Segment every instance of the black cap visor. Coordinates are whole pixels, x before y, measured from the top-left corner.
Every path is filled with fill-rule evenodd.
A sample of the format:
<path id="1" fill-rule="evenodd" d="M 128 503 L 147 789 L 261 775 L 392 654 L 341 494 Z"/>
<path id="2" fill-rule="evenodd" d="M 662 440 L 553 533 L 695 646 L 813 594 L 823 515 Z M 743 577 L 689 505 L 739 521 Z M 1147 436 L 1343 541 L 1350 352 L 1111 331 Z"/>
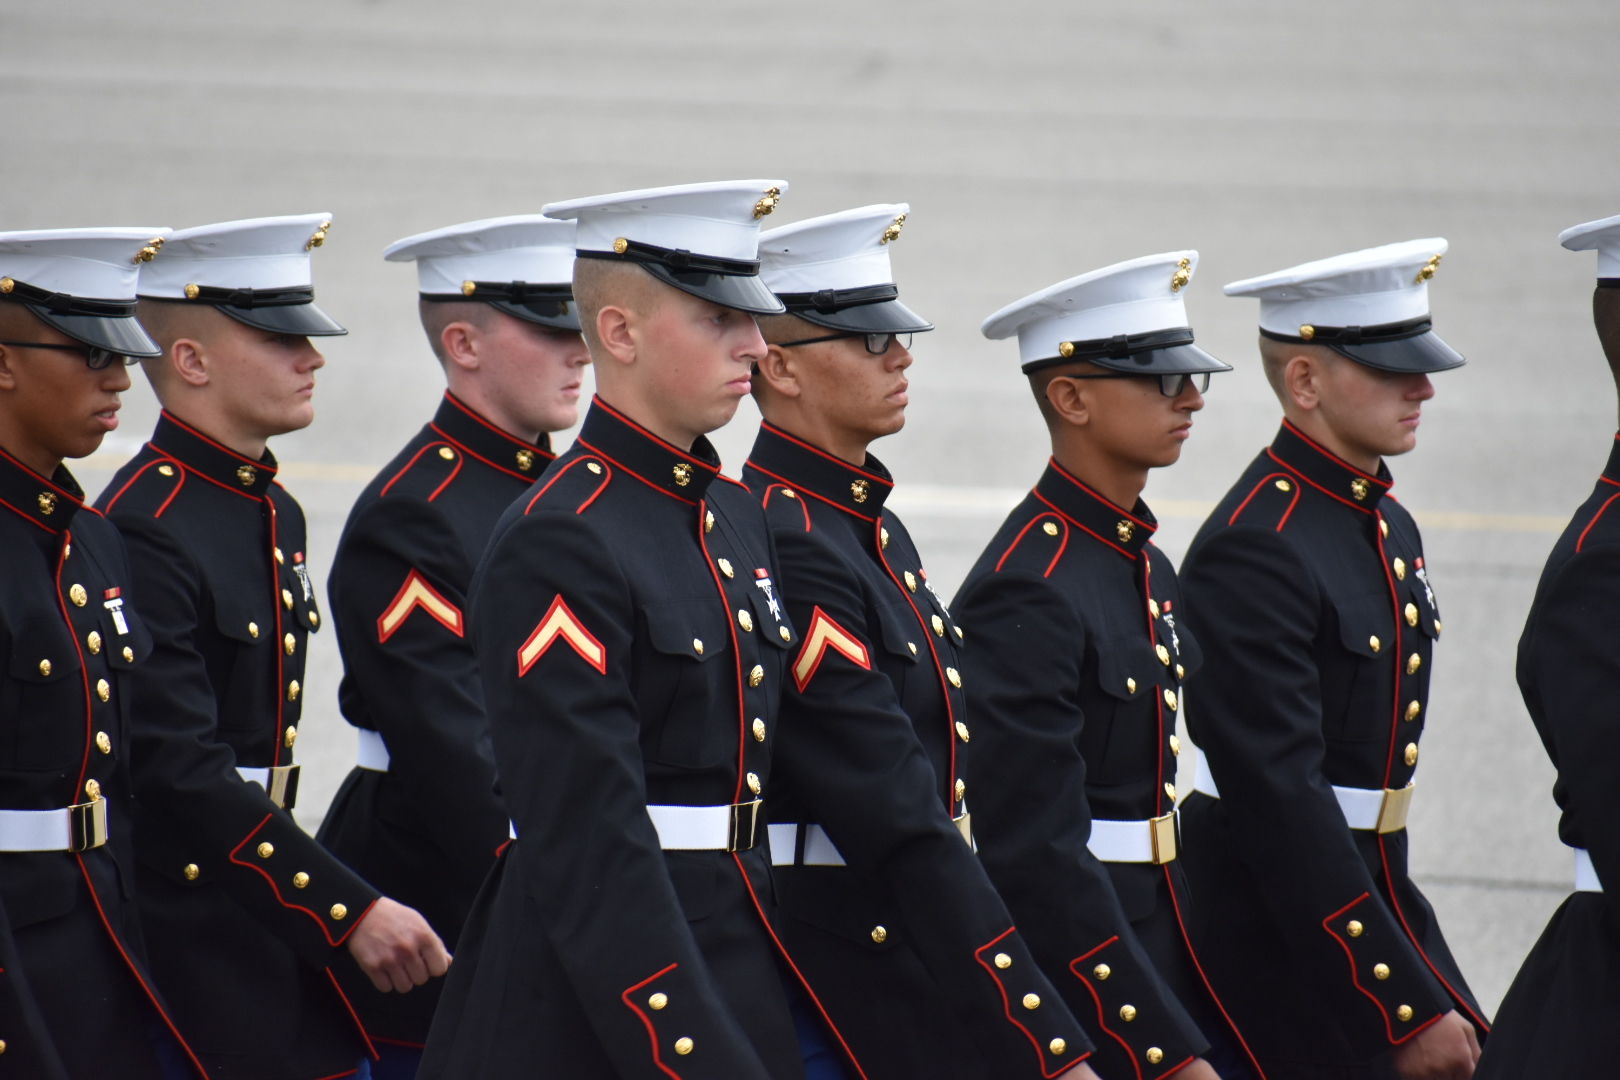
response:
<path id="1" fill-rule="evenodd" d="M 861 333 L 911 333 L 932 330 L 934 326 L 897 300 L 846 307 L 835 311 L 821 311 L 813 307 L 803 308 L 796 305 L 789 305 L 788 313 L 816 326 Z"/>
<path id="2" fill-rule="evenodd" d="M 1387 327 L 1361 328 L 1315 328 L 1313 338 L 1308 341 L 1302 337 L 1281 334 L 1262 329 L 1262 335 L 1277 340 L 1323 346 L 1366 367 L 1397 374 L 1425 374 L 1461 367 L 1467 360 L 1429 329 L 1429 320 L 1425 318 L 1406 324 L 1392 324 Z"/>
<path id="3" fill-rule="evenodd" d="M 1233 368 L 1194 344 L 1186 344 L 1140 352 L 1123 359 L 1111 357 L 1074 357 L 1111 371 L 1142 375 L 1211 373 L 1229 371 Z"/>
<path id="4" fill-rule="evenodd" d="M 687 270 L 677 270 L 658 262 L 643 261 L 639 263 L 652 276 L 678 290 L 725 307 L 757 315 L 772 315 L 785 313 L 785 306 L 757 275 L 736 275 Z"/>
<path id="5" fill-rule="evenodd" d="M 576 308 L 570 300 L 536 301 L 530 304 L 507 300 L 488 300 L 489 305 L 497 310 L 523 321 L 555 329 L 578 332 L 581 328 Z"/>
<path id="6" fill-rule="evenodd" d="M 1183 327 L 1101 339 L 1063 343 L 1063 348 L 1070 350 L 1069 356 L 1060 355 L 1027 362 L 1021 368 L 1026 374 L 1061 365 L 1084 362 L 1112 371 L 1128 374 L 1154 375 L 1167 374 L 1193 374 L 1231 371 L 1232 367 L 1195 345 L 1192 329 Z"/>
<path id="7" fill-rule="evenodd" d="M 84 344 L 105 349 L 123 356 L 152 357 L 163 355 L 163 350 L 149 335 L 133 315 L 113 317 L 54 313 L 42 306 L 24 302 L 24 306 L 45 324 Z"/>
<path id="8" fill-rule="evenodd" d="M 212 305 L 224 314 L 246 325 L 271 332 L 299 336 L 331 336 L 346 335 L 349 331 L 311 302 L 295 304 L 255 306 L 248 308 L 225 304 Z"/>

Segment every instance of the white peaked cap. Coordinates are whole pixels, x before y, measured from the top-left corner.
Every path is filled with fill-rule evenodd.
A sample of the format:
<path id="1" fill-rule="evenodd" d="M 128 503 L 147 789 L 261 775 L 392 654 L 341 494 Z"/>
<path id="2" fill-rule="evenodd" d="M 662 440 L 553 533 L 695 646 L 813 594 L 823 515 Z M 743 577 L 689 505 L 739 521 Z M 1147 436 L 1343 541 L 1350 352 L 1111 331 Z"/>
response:
<path id="1" fill-rule="evenodd" d="M 1620 279 L 1620 215 L 1610 217 L 1573 226 L 1563 231 L 1559 236 L 1559 241 L 1565 248 L 1576 251 L 1597 250 L 1597 277 L 1604 279 Z"/>
<path id="2" fill-rule="evenodd" d="M 636 190 L 551 203 L 541 208 L 546 217 L 577 221 L 576 246 L 580 251 L 612 252 L 619 238 L 711 257 L 741 261 L 757 260 L 761 219 L 771 213 L 788 184 L 785 180 L 741 180 L 711 182 Z"/>
<path id="3" fill-rule="evenodd" d="M 760 273 L 766 284 L 777 294 L 811 292 L 826 289 L 849 289 L 894 283 L 889 255 L 890 245 L 898 239 L 911 210 L 907 203 L 871 205 L 783 225 L 762 233 L 759 240 Z"/>
<path id="4" fill-rule="evenodd" d="M 1223 288 L 1227 296 L 1257 298 L 1261 301 L 1259 321 L 1260 328 L 1288 336 L 1300 336 L 1301 326 L 1323 327 L 1382 326 L 1429 316 L 1428 282 L 1449 246 L 1444 238 L 1426 238 L 1391 244 L 1330 257 L 1265 275 L 1229 283 Z"/>
<path id="5" fill-rule="evenodd" d="M 383 252 L 386 260 L 396 262 L 415 261 L 421 294 L 462 294 L 465 282 L 519 282 L 566 285 L 571 282 L 575 247 L 575 224 L 538 215 L 518 215 L 477 220 L 421 233 L 394 242 Z"/>
<path id="6" fill-rule="evenodd" d="M 142 268 L 139 285 L 140 296 L 156 298 L 185 299 L 187 285 L 226 289 L 276 289 L 312 286 L 311 251 L 324 243 L 331 224 L 331 214 L 315 213 L 301 215 L 248 219 L 206 225 L 175 231 L 157 257 Z"/>

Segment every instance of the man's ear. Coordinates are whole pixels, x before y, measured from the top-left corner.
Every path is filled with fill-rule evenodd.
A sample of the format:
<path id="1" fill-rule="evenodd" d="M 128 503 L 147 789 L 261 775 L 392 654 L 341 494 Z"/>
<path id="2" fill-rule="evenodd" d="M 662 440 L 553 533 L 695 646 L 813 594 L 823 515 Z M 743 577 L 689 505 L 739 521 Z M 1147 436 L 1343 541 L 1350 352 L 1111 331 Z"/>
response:
<path id="1" fill-rule="evenodd" d="M 803 387 L 799 380 L 797 358 L 778 345 L 769 344 L 765 355 L 757 365 L 758 373 L 775 393 L 787 398 L 797 398 L 803 393 Z"/>
<path id="2" fill-rule="evenodd" d="M 596 330 L 597 338 L 608 357 L 624 365 L 634 364 L 638 349 L 638 335 L 637 318 L 634 311 L 620 305 L 606 305 L 598 310 L 596 317 Z"/>
<path id="3" fill-rule="evenodd" d="M 14 350 L 4 346 L 0 346 L 0 390 L 15 390 L 17 385 L 16 374 L 12 367 L 15 355 Z"/>
<path id="4" fill-rule="evenodd" d="M 470 371 L 477 370 L 480 365 L 479 349 L 481 335 L 477 327 L 465 321 L 454 321 L 444 326 L 440 333 L 440 344 L 444 356 L 459 369 Z"/>
<path id="5" fill-rule="evenodd" d="M 1320 403 L 1323 362 L 1318 358 L 1302 353 L 1297 353 L 1286 361 L 1282 373 L 1282 381 L 1285 394 L 1285 405 L 1308 411 L 1316 409 Z"/>
<path id="6" fill-rule="evenodd" d="M 1045 395 L 1057 418 L 1066 424 L 1078 427 L 1089 423 L 1089 403 L 1079 381 L 1063 376 L 1051 378 L 1045 388 Z"/>
<path id="7" fill-rule="evenodd" d="M 200 387 L 208 385 L 210 381 L 210 359 L 201 343 L 189 338 L 179 338 L 171 345 L 164 360 L 186 385 Z"/>

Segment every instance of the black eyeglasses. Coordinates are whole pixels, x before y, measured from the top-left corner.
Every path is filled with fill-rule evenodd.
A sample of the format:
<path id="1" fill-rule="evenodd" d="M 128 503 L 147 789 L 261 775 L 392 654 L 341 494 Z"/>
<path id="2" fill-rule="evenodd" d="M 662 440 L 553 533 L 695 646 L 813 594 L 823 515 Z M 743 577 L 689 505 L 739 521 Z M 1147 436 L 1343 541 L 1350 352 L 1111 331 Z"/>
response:
<path id="1" fill-rule="evenodd" d="M 116 361 L 121 361 L 126 367 L 137 363 L 137 358 L 116 352 L 102 347 L 79 344 L 66 344 L 0 340 L 0 345 L 18 347 L 74 352 L 80 354 L 88 368 L 98 371 L 106 369 Z"/>
<path id="2" fill-rule="evenodd" d="M 1123 373 L 1108 372 L 1102 373 L 1073 374 L 1062 377 L 1074 379 L 1154 378 L 1158 380 L 1161 394 L 1172 399 L 1180 395 L 1189 381 L 1200 394 L 1207 391 L 1210 380 L 1210 372 L 1157 374 L 1151 373 Z"/>
<path id="3" fill-rule="evenodd" d="M 878 333 L 842 332 L 812 338 L 786 342 L 776 343 L 780 348 L 792 347 L 848 338 L 864 338 L 865 348 L 868 353 L 875 356 L 885 355 L 893 342 L 898 341 L 902 348 L 909 350 L 913 339 L 913 333 Z"/>

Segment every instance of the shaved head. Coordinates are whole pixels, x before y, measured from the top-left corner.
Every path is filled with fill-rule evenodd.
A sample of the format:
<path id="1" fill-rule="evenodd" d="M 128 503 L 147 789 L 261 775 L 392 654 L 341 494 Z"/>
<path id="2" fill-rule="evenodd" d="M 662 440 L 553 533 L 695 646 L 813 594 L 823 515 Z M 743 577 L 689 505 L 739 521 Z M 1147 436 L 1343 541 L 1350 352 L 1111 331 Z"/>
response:
<path id="1" fill-rule="evenodd" d="M 1264 374 L 1274 393 L 1286 407 L 1289 403 L 1284 380 L 1284 371 L 1289 360 L 1296 356 L 1302 356 L 1323 362 L 1332 363 L 1346 358 L 1326 347 L 1286 341 L 1279 341 L 1262 335 L 1259 340 L 1259 350 Z"/>
<path id="2" fill-rule="evenodd" d="M 20 340 L 29 332 L 43 323 L 20 302 L 9 300 L 0 300 L 0 335 L 7 339 Z"/>
<path id="3" fill-rule="evenodd" d="M 596 331 L 597 315 L 605 306 L 617 306 L 632 310 L 641 315 L 650 315 L 658 308 L 665 286 L 638 264 L 602 259 L 578 258 L 574 263 L 573 290 L 584 338 L 594 358 L 603 352 Z"/>
<path id="4" fill-rule="evenodd" d="M 489 331 L 495 322 L 496 310 L 486 303 L 475 301 L 431 301 L 423 299 L 418 304 L 419 318 L 433 352 L 442 365 L 448 364 L 448 360 L 443 341 L 443 330 L 453 323 L 460 322 L 467 323 L 482 331 Z"/>
<path id="5" fill-rule="evenodd" d="M 194 305 L 188 303 L 144 298 L 139 301 L 136 318 L 164 351 L 162 356 L 140 358 L 141 368 L 160 403 L 168 406 L 176 377 L 169 355 L 175 342 L 184 338 L 206 339 L 216 320 L 229 318 L 216 310 L 212 305 Z"/>

